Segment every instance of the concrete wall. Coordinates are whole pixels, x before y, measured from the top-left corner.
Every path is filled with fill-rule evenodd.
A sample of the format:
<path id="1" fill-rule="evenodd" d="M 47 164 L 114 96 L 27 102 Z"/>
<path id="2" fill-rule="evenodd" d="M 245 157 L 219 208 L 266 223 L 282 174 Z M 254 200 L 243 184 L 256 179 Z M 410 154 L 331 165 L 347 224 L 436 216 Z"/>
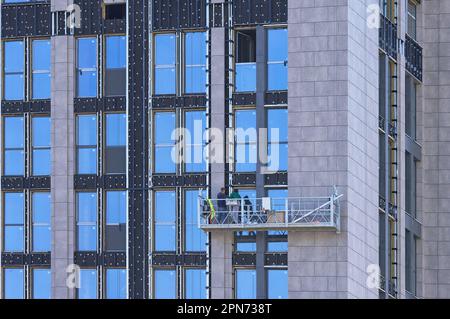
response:
<path id="1" fill-rule="evenodd" d="M 289 196 L 326 196 L 331 194 L 333 185 L 337 185 L 340 193 L 346 195 L 342 207 L 342 232 L 289 232 L 289 298 L 366 298 L 377 297 L 377 290 L 369 290 L 366 285 L 366 267 L 371 264 L 378 264 L 378 63 L 378 30 L 368 28 L 366 22 L 367 6 L 378 1 L 290 1 L 289 6 Z"/>
<path id="2" fill-rule="evenodd" d="M 234 237 L 232 231 L 215 231 L 210 234 L 210 243 L 211 247 L 210 258 L 210 284 L 210 297 L 214 299 L 224 298 L 229 299 L 233 298 L 233 275 L 232 258 Z M 211 92 L 213 92 L 210 98 L 211 128 L 219 130 L 225 135 L 225 117 L 227 116 L 225 110 L 225 60 L 226 58 L 225 27 L 216 27 L 211 29 L 211 74 Z M 210 184 L 212 197 L 216 199 L 216 195 L 225 184 L 225 168 L 224 161 L 227 154 L 224 143 L 219 140 L 213 140 L 210 147 L 214 150 L 214 160 L 211 166 L 211 179 Z M 213 0 L 212 3 L 223 3 L 223 0 Z"/>
<path id="3" fill-rule="evenodd" d="M 52 121 L 52 129 L 51 133 L 52 145 L 52 174 L 51 178 L 52 210 L 52 258 L 51 262 L 52 274 L 52 297 L 56 299 L 66 299 L 74 297 L 75 290 L 68 288 L 66 283 L 67 275 L 66 270 L 69 265 L 73 264 L 74 248 L 74 230 L 75 224 L 73 178 L 75 164 L 74 145 L 75 137 L 73 108 L 74 88 L 74 67 L 75 51 L 74 36 L 54 36 L 52 40 L 52 51 L 51 55 L 52 71 L 51 113 Z M 52 1 L 52 11 L 66 10 L 69 1 Z"/>
<path id="4" fill-rule="evenodd" d="M 423 260 L 423 298 L 450 298 L 450 0 L 423 0 L 424 16 L 424 97 L 425 101 L 424 114 L 424 129 L 423 133 L 424 145 L 423 173 L 424 177 L 423 192 L 423 238 L 422 242 Z"/>

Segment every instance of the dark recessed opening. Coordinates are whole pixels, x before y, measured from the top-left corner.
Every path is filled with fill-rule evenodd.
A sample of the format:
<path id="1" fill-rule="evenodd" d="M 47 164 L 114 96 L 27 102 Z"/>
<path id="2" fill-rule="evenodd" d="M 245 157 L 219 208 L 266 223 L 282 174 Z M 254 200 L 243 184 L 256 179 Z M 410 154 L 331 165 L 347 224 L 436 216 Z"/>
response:
<path id="1" fill-rule="evenodd" d="M 118 4 L 109 4 L 105 5 L 105 20 L 125 19 L 126 13 L 126 5 L 125 3 L 122 3 Z"/>
<path id="2" fill-rule="evenodd" d="M 236 40 L 237 43 L 236 48 L 236 63 L 252 63 L 256 62 L 256 30 L 251 29 L 249 30 L 241 30 L 236 32 L 237 39 Z"/>

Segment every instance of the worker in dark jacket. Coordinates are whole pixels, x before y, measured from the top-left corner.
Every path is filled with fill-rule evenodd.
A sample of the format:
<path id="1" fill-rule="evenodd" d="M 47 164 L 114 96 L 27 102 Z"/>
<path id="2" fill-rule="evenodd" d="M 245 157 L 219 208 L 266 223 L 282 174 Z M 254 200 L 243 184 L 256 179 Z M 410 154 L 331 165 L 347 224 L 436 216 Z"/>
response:
<path id="1" fill-rule="evenodd" d="M 252 222 L 253 209 L 253 205 L 248 196 L 245 196 L 244 199 L 244 208 L 246 221 L 244 221 L 248 224 L 251 224 Z"/>
<path id="2" fill-rule="evenodd" d="M 222 223 L 224 220 L 227 213 L 227 206 L 226 201 L 227 197 L 226 193 L 226 189 L 223 187 L 217 195 L 217 208 L 218 206 L 217 217 L 218 223 Z"/>

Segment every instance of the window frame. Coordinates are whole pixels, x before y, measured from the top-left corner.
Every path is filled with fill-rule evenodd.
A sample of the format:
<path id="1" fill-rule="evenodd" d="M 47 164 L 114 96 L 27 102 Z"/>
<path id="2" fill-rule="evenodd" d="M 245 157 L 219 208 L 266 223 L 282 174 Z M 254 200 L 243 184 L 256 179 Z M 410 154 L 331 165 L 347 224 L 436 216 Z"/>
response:
<path id="1" fill-rule="evenodd" d="M 208 85 L 207 81 L 208 79 L 207 75 L 208 71 L 207 63 L 208 63 L 207 55 L 208 47 L 206 30 L 187 30 L 182 32 L 182 45 L 181 62 L 182 68 L 181 66 L 182 90 L 183 94 L 188 95 L 197 95 L 206 94 Z M 186 47 L 187 47 L 187 34 L 204 34 L 205 40 L 205 48 L 206 46 L 204 64 L 197 65 L 197 64 L 188 65 L 186 57 L 187 53 Z M 187 92 L 187 71 L 189 67 L 192 68 L 205 67 L 205 84 L 204 91 L 200 92 Z"/>
<path id="2" fill-rule="evenodd" d="M 182 189 L 182 215 L 183 213 L 182 220 L 182 231 L 183 241 L 182 239 L 183 247 L 183 251 L 187 253 L 196 253 L 200 252 L 202 253 L 206 252 L 207 247 L 206 244 L 207 240 L 207 236 L 198 226 L 198 219 L 196 218 L 194 219 L 194 223 L 188 223 L 188 219 L 187 217 L 188 213 L 187 202 L 188 197 L 187 194 L 189 192 L 196 192 L 198 193 L 199 189 L 189 188 L 187 187 Z M 196 228 L 200 233 L 200 235 L 204 236 L 205 245 L 204 246 L 204 250 L 192 250 L 188 249 L 188 231 L 189 227 Z M 196 217 L 198 213 L 197 210 L 197 205 L 195 205 L 194 213 L 194 217 Z M 202 192 L 206 198 L 207 191 L 205 188 Z M 197 238 L 191 238 L 192 241 L 196 241 L 200 239 Z M 197 201 L 194 202 L 197 204 Z"/>
<path id="3" fill-rule="evenodd" d="M 289 139 L 287 135 L 285 141 L 281 141 L 275 142 L 270 141 L 269 136 L 269 115 L 270 111 L 283 111 L 288 112 L 288 110 L 287 106 L 265 106 L 264 110 L 265 114 L 265 126 L 267 129 L 267 136 L 266 134 L 267 142 L 267 156 L 271 155 L 270 154 L 270 147 L 273 145 L 278 145 L 280 150 L 284 146 L 286 146 L 288 151 L 289 149 Z M 278 171 L 269 171 L 272 172 L 287 172 L 289 169 L 289 152 L 286 159 L 287 165 L 286 169 L 280 169 L 281 167 L 280 166 Z M 286 120 L 286 127 L 288 127 L 289 119 L 289 115 L 287 115 Z M 270 168 L 267 163 L 265 166 L 266 168 Z M 282 160 L 281 157 L 279 161 L 281 165 Z M 278 155 L 281 155 L 281 151 L 280 154 Z"/>
<path id="4" fill-rule="evenodd" d="M 3 148 L 2 153 L 2 176 L 14 176 L 25 177 L 26 173 L 26 165 L 27 151 L 26 153 L 27 147 L 26 139 L 27 129 L 27 123 L 25 115 L 10 115 L 6 116 L 3 116 L 2 121 L 2 144 Z M 6 147 L 6 139 L 7 135 L 6 128 L 6 120 L 9 118 L 13 118 L 22 119 L 23 135 L 23 148 L 12 148 Z M 22 171 L 23 171 L 22 175 L 12 175 L 6 174 L 6 151 L 15 151 L 13 152 L 22 151 L 23 153 L 23 162 Z"/>
<path id="5" fill-rule="evenodd" d="M 173 144 L 157 144 L 156 137 L 156 133 L 158 128 L 157 126 L 156 115 L 164 113 L 173 114 L 174 118 L 174 129 L 176 130 L 178 127 L 178 121 L 179 121 L 177 112 L 174 110 L 154 110 L 152 113 L 152 123 L 151 127 L 152 135 L 151 133 L 152 141 L 151 149 L 152 155 L 150 161 L 151 161 L 152 169 L 153 174 L 175 174 L 178 170 L 178 163 L 174 163 L 174 171 L 170 172 L 161 172 L 157 171 L 157 164 L 156 166 L 157 159 L 156 152 L 157 148 L 169 148 L 169 147 L 173 148 L 177 146 L 178 141 L 173 140 Z"/>
<path id="6" fill-rule="evenodd" d="M 30 175 L 33 176 L 50 176 L 52 173 L 51 149 L 52 144 L 51 141 L 51 136 L 52 120 L 51 116 L 50 116 L 46 114 L 37 114 L 32 116 L 31 115 L 30 126 L 31 126 L 29 131 L 30 133 L 30 159 L 29 163 L 30 167 Z M 49 146 L 34 146 L 34 134 L 35 136 L 34 127 L 34 119 L 36 119 L 37 118 L 48 118 L 50 122 L 50 126 L 48 134 L 50 135 L 49 142 L 50 142 Z M 40 175 L 36 175 L 34 172 L 35 162 L 34 151 L 36 150 L 48 150 L 50 154 L 49 173 L 50 174 Z"/>
<path id="7" fill-rule="evenodd" d="M 188 125 L 187 117 L 188 113 L 203 113 L 204 119 L 202 118 L 205 122 L 205 129 L 202 133 L 202 144 L 196 144 L 194 132 L 189 132 L 191 136 L 191 140 L 187 140 L 185 135 L 183 141 L 184 154 L 183 165 L 183 172 L 189 174 L 201 173 L 199 174 L 207 173 L 208 169 L 208 163 L 206 158 L 208 154 L 206 152 L 206 148 L 208 144 L 204 136 L 205 132 L 207 132 L 208 126 L 208 117 L 207 112 L 204 108 L 198 109 L 199 108 L 194 109 L 191 108 L 183 110 L 183 128 L 187 129 L 187 123 Z M 195 152 L 197 147 L 201 147 L 202 151 L 202 163 L 187 163 L 187 161 L 191 159 L 187 158 L 186 154 L 190 154 L 186 151 L 189 149 L 191 150 L 191 158 L 195 158 Z M 204 170 L 196 171 L 198 170 L 188 170 L 188 166 L 191 165 L 200 165 L 204 166 Z"/>
<path id="8" fill-rule="evenodd" d="M 128 298 L 128 291 L 127 286 L 128 272 L 127 268 L 115 267 L 104 267 L 103 272 L 103 299 L 114 300 L 120 300 L 118 299 L 112 298 L 108 298 L 108 271 L 112 270 L 119 271 L 125 271 L 125 294 L 124 298 L 119 298 L 123 300 L 129 299 Z"/>
<path id="9" fill-rule="evenodd" d="M 1 207 L 2 211 L 2 236 L 1 241 L 2 245 L 1 249 L 1 253 L 25 253 L 27 250 L 27 241 L 26 243 L 27 231 L 26 225 L 27 219 L 27 213 L 25 205 L 26 201 L 26 195 L 24 191 L 20 192 L 21 191 L 3 191 L 1 195 L 2 197 L 2 203 Z M 6 194 L 22 194 L 23 199 L 22 203 L 23 213 L 23 224 L 6 224 Z M 23 244 L 21 251 L 6 251 L 6 227 L 23 227 L 23 238 L 21 239 Z"/>
<path id="10" fill-rule="evenodd" d="M 179 34 L 175 31 L 166 31 L 164 32 L 156 32 L 151 34 L 153 46 L 152 53 L 152 61 L 151 65 L 152 65 L 151 91 L 153 96 L 175 96 L 179 94 L 179 83 L 180 79 L 179 72 L 180 65 L 179 60 Z M 171 65 L 167 65 L 163 64 L 159 66 L 157 65 L 157 61 L 156 57 L 157 53 L 157 37 L 164 35 L 173 35 L 175 38 L 175 53 L 174 51 L 175 64 Z M 156 74 L 157 69 L 172 69 L 173 67 L 175 74 L 174 82 L 175 89 L 173 93 L 160 93 L 156 92 L 156 85 L 157 79 Z"/>
<path id="11" fill-rule="evenodd" d="M 6 296 L 6 271 L 9 270 L 20 270 L 22 271 L 23 279 L 23 285 L 21 285 L 22 291 L 22 298 L 20 299 L 11 299 L 7 298 L 10 300 L 25 300 L 27 297 L 25 285 L 26 285 L 25 268 L 23 267 L 17 266 L 13 266 L 11 267 L 1 267 L 0 272 L 1 270 L 2 278 L 2 282 L 1 280 L 2 288 L 1 286 L 2 292 L 2 299 L 7 299 Z"/>
<path id="12" fill-rule="evenodd" d="M 205 286 L 203 292 L 204 296 L 205 297 L 200 299 L 207 299 L 207 288 L 206 288 L 208 284 L 207 281 L 207 270 L 206 268 L 196 267 L 184 267 L 183 270 L 183 276 L 182 280 L 183 284 L 183 298 L 192 300 L 195 298 L 188 298 L 187 293 L 188 293 L 187 284 L 187 277 L 188 279 L 187 273 L 190 271 L 202 271 L 204 272 L 205 280 Z"/>
<path id="13" fill-rule="evenodd" d="M 269 295 L 271 290 L 270 288 L 269 273 L 272 271 L 283 271 L 288 272 L 288 268 L 284 266 L 282 267 L 271 267 L 265 268 L 266 283 L 266 295 L 268 300 L 277 300 L 278 299 L 271 298 L 269 299 Z M 286 293 L 286 297 L 288 298 L 277 298 L 280 299 L 288 299 L 289 297 L 289 289 L 287 285 Z M 287 273 L 286 278 L 288 284 L 289 280 L 289 278 Z"/>
<path id="14" fill-rule="evenodd" d="M 100 226 L 99 220 L 100 216 L 99 209 L 99 195 L 97 191 L 82 190 L 84 191 L 76 191 L 75 194 L 75 251 L 82 252 L 99 252 L 100 247 L 99 238 L 100 233 L 99 224 Z M 79 222 L 79 199 L 78 195 L 82 193 L 87 194 L 96 194 L 96 212 L 95 216 L 96 216 L 95 224 L 91 222 Z M 81 250 L 79 245 L 81 244 L 79 240 L 80 236 L 79 226 L 91 226 L 95 225 L 96 229 L 95 242 L 96 250 Z"/>
<path id="15" fill-rule="evenodd" d="M 74 65 L 75 83 L 75 88 L 74 97 L 81 99 L 98 98 L 100 94 L 99 93 L 103 91 L 99 89 L 99 69 L 100 63 L 99 52 L 101 52 L 100 47 L 99 38 L 96 34 L 95 36 L 80 36 L 75 38 L 75 61 Z M 91 39 L 95 40 L 95 47 L 96 51 L 95 53 L 96 59 L 96 63 L 95 68 L 79 68 L 79 39 Z M 95 92 L 96 92 L 95 96 L 80 96 L 79 91 L 79 72 L 84 70 L 86 72 L 95 72 L 96 76 L 96 88 Z"/>
<path id="16" fill-rule="evenodd" d="M 247 31 L 251 30 L 255 32 L 255 50 L 258 50 L 256 49 L 257 43 L 257 32 L 256 27 L 241 27 L 234 30 L 233 33 L 235 43 L 234 46 L 233 68 L 234 72 L 232 72 L 233 74 L 233 92 L 239 94 L 249 94 L 256 93 L 257 89 L 257 80 L 258 76 L 257 71 L 257 59 L 255 55 L 255 62 L 242 62 L 238 63 L 237 61 L 238 57 L 238 33 L 240 32 Z M 242 91 L 237 89 L 237 65 L 240 64 L 254 64 L 255 68 L 255 90 L 253 91 L 242 90 Z"/>
<path id="17" fill-rule="evenodd" d="M 152 251 L 156 253 L 175 252 L 178 250 L 177 237 L 177 231 L 179 227 L 180 222 L 178 216 L 179 216 L 178 201 L 178 193 L 176 188 L 161 188 L 153 190 L 152 195 L 152 216 L 151 235 L 152 233 L 151 239 L 151 243 Z M 174 193 L 174 205 L 175 209 L 174 214 L 174 224 L 168 222 L 158 223 L 156 218 L 157 212 L 157 193 Z M 173 250 L 161 250 L 157 248 L 157 235 L 156 237 L 157 229 L 156 231 L 158 225 L 167 226 L 171 226 L 175 227 L 174 236 L 173 241 L 174 239 L 174 246 Z"/>
<path id="18" fill-rule="evenodd" d="M 34 98 L 34 74 L 48 74 L 51 79 L 51 71 L 52 73 L 51 66 L 52 66 L 51 61 L 51 51 L 52 49 L 51 38 L 45 37 L 37 37 L 35 38 L 29 38 L 29 52 L 30 56 L 29 61 L 29 66 L 30 70 L 29 72 L 30 78 L 28 79 L 29 83 L 28 88 L 29 86 L 29 94 L 30 100 L 38 101 L 47 100 L 51 99 L 51 81 L 50 86 L 49 96 L 44 98 Z M 34 70 L 33 62 L 34 58 L 34 41 L 46 41 L 50 42 L 49 57 L 50 64 L 49 66 L 49 70 Z"/>
<path id="19" fill-rule="evenodd" d="M 30 244 L 30 250 L 34 253 L 44 253 L 51 252 L 51 248 L 52 240 L 50 237 L 50 250 L 48 251 L 39 251 L 34 249 L 35 238 L 34 234 L 36 234 L 34 230 L 35 226 L 42 227 L 49 227 L 51 232 L 52 221 L 51 220 L 51 212 L 52 208 L 51 193 L 50 191 L 44 191 L 40 190 L 38 191 L 34 191 L 30 193 L 31 208 L 30 209 L 30 230 L 29 230 L 31 243 Z M 49 208 L 49 213 L 50 221 L 48 224 L 42 223 L 35 223 L 34 220 L 34 205 L 33 207 L 34 201 L 34 195 L 36 194 L 46 194 L 50 197 Z"/>
<path id="20" fill-rule="evenodd" d="M 41 271 L 46 271 L 50 272 L 50 298 L 48 299 L 52 299 L 52 277 L 51 270 L 52 269 L 39 266 L 40 267 L 32 267 L 29 272 L 31 277 L 30 283 L 30 287 L 31 286 L 29 290 L 30 295 L 30 299 L 36 299 L 35 296 L 35 280 L 34 282 L 35 276 L 35 272 L 36 270 Z"/>
<path id="21" fill-rule="evenodd" d="M 128 55 L 127 48 L 128 44 L 127 43 L 127 35 L 124 33 L 113 33 L 111 34 L 104 34 L 102 37 L 102 48 L 104 48 L 101 56 L 102 58 L 102 67 L 103 71 L 101 77 L 102 75 L 102 86 L 101 90 L 103 96 L 108 97 L 123 97 L 127 95 L 127 73 L 126 75 Z M 108 68 L 107 65 L 107 39 L 112 37 L 125 37 L 125 68 Z M 107 94 L 106 90 L 107 76 L 107 70 L 120 70 L 125 69 L 125 95 L 111 95 Z"/>
<path id="22" fill-rule="evenodd" d="M 15 38 L 11 39 L 3 40 L 1 46 L 2 44 L 2 101 L 26 101 L 26 93 L 27 89 L 26 85 L 27 73 L 27 65 L 26 61 L 27 43 L 26 39 L 22 38 Z M 22 42 L 23 46 L 23 55 L 22 59 L 23 65 L 23 70 L 21 73 L 17 72 L 6 72 L 5 68 L 6 62 L 6 42 Z M 18 75 L 21 74 L 23 78 L 23 84 L 22 99 L 17 100 L 13 99 L 6 99 L 6 90 L 5 83 L 6 75 Z"/>
<path id="23" fill-rule="evenodd" d="M 288 89 L 288 74 L 289 58 L 288 47 L 286 47 L 286 51 L 287 55 L 285 61 L 269 61 L 269 32 L 275 30 L 284 30 L 288 33 L 288 27 L 285 25 L 279 25 L 281 26 L 267 27 L 265 28 L 266 48 L 266 88 L 267 92 L 280 92 L 287 91 Z M 283 89 L 271 89 L 269 86 L 269 66 L 271 65 L 275 65 L 282 64 L 286 67 L 286 83 L 287 87 Z M 289 43 L 288 39 L 287 41 L 287 45 Z"/>
<path id="24" fill-rule="evenodd" d="M 108 252 L 124 252 L 123 250 L 112 250 L 107 248 L 107 239 L 108 241 L 107 232 L 107 226 L 109 225 L 116 226 L 120 226 L 120 222 L 119 224 L 108 224 L 108 210 L 107 199 L 108 193 L 125 193 L 125 198 L 127 202 L 128 193 L 126 189 L 115 189 L 113 190 L 106 190 L 104 191 L 103 202 L 103 213 L 102 224 L 103 232 L 102 237 L 103 243 L 102 247 L 103 251 Z M 125 233 L 127 233 L 128 227 L 128 208 L 125 202 Z M 127 242 L 125 237 L 125 251 L 126 251 Z"/>
<path id="25" fill-rule="evenodd" d="M 102 118 L 103 124 L 103 142 L 102 140 L 103 147 L 102 154 L 103 158 L 102 163 L 102 173 L 109 176 L 120 175 L 125 175 L 127 172 L 127 164 L 128 142 L 128 134 L 127 130 L 128 126 L 128 116 L 126 112 L 116 111 L 118 112 L 112 112 L 104 113 Z M 108 128 L 108 123 L 107 119 L 109 115 L 125 115 L 125 144 L 120 146 L 116 145 L 112 146 L 108 146 L 107 142 L 108 134 L 107 136 Z M 107 170 L 107 150 L 112 149 L 120 149 L 124 147 L 125 155 L 125 168 L 124 172 L 114 173 L 109 173 Z M 97 117 L 97 135 L 99 131 L 98 124 L 98 114 Z M 99 161 L 98 158 L 99 150 L 97 150 L 97 166 Z"/>
<path id="26" fill-rule="evenodd" d="M 406 25 L 407 23 L 406 31 L 407 35 L 412 39 L 417 42 L 417 32 L 418 14 L 418 9 L 419 3 L 416 2 L 418 1 L 412 0 L 406 0 Z M 414 34 L 410 34 L 410 29 L 411 23 L 410 25 L 410 20 L 411 18 L 414 22 L 414 26 L 413 24 L 414 30 Z M 414 15 L 410 10 L 410 5 L 414 7 Z"/>
<path id="27" fill-rule="evenodd" d="M 177 299 L 179 297 L 178 295 L 179 285 L 178 276 L 178 272 L 175 266 L 173 267 L 161 267 L 153 268 L 152 273 L 152 299 L 160 299 L 162 298 L 157 298 L 157 278 L 156 273 L 159 272 L 173 272 L 174 274 L 175 283 L 174 281 L 175 286 L 174 297 L 173 299 Z"/>
<path id="28" fill-rule="evenodd" d="M 101 295 L 99 289 L 99 283 L 100 285 L 99 276 L 99 269 L 94 267 L 88 267 L 84 268 L 84 267 L 79 270 L 79 274 L 80 286 L 81 284 L 81 272 L 84 271 L 95 271 L 95 281 L 96 285 L 95 288 L 96 298 L 94 299 L 89 299 L 85 298 L 81 299 L 80 296 L 80 288 L 76 288 L 75 294 L 75 298 L 79 300 L 95 300 L 99 299 Z"/>
<path id="29" fill-rule="evenodd" d="M 253 272 L 255 277 L 255 298 L 253 299 L 257 299 L 257 278 L 258 274 L 256 268 L 252 267 L 234 267 L 233 271 L 234 279 L 233 281 L 234 285 L 233 289 L 234 291 L 234 299 L 243 299 L 238 297 L 238 291 L 239 287 L 238 282 L 238 272 L 244 271 L 247 272 Z"/>
<path id="30" fill-rule="evenodd" d="M 100 150 L 98 134 L 99 132 L 99 115 L 96 113 L 85 113 L 81 114 L 75 114 L 75 153 L 76 151 L 75 158 L 76 158 L 75 163 L 75 171 L 77 175 L 98 175 L 100 170 L 99 169 L 99 154 Z M 82 117 L 88 117 L 88 116 L 92 117 L 95 116 L 96 121 L 96 132 L 95 136 L 96 138 L 96 144 L 93 148 L 94 145 L 80 145 L 78 136 L 80 124 L 78 119 Z M 79 173 L 79 158 L 80 152 L 79 154 L 80 149 L 88 150 L 89 149 L 93 150 L 94 149 L 96 150 L 96 161 L 95 166 L 97 171 L 93 173 Z"/>
<path id="31" fill-rule="evenodd" d="M 233 126 L 234 130 L 233 151 L 233 165 L 232 165 L 234 173 L 254 173 L 257 171 L 258 155 L 258 133 L 254 142 L 250 142 L 245 141 L 244 143 L 238 143 L 237 137 L 236 133 L 238 128 L 237 125 L 237 117 L 238 119 L 237 112 L 248 112 L 252 111 L 255 112 L 255 124 L 254 129 L 258 132 L 257 114 L 257 110 L 254 106 L 250 107 L 246 106 L 233 107 Z M 238 145 L 244 145 L 246 148 L 248 145 L 250 153 L 245 155 L 248 155 L 250 161 L 251 157 L 251 147 L 253 146 L 255 147 L 255 151 L 256 163 L 239 163 L 241 164 L 250 165 L 255 165 L 255 169 L 250 171 L 245 171 L 237 170 L 237 161 L 238 155 L 237 157 L 238 152 L 237 151 Z M 247 148 L 246 151 L 247 153 Z"/>

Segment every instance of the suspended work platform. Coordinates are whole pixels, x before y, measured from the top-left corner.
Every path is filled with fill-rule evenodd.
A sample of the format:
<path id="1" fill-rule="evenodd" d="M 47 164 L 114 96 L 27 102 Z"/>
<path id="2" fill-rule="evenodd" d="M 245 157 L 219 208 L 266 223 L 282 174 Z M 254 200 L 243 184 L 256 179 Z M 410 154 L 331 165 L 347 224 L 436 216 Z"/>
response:
<path id="1" fill-rule="evenodd" d="M 334 229 L 339 232 L 340 228 L 340 210 L 339 201 L 343 196 L 336 193 L 328 197 L 321 197 L 313 198 L 309 197 L 291 198 L 273 198 L 269 197 L 259 198 L 252 198 L 236 200 L 230 199 L 209 199 L 199 196 L 198 203 L 198 220 L 199 228 L 205 231 L 210 231 L 222 229 L 239 231 L 246 230 L 290 230 L 312 228 L 317 228 Z"/>

